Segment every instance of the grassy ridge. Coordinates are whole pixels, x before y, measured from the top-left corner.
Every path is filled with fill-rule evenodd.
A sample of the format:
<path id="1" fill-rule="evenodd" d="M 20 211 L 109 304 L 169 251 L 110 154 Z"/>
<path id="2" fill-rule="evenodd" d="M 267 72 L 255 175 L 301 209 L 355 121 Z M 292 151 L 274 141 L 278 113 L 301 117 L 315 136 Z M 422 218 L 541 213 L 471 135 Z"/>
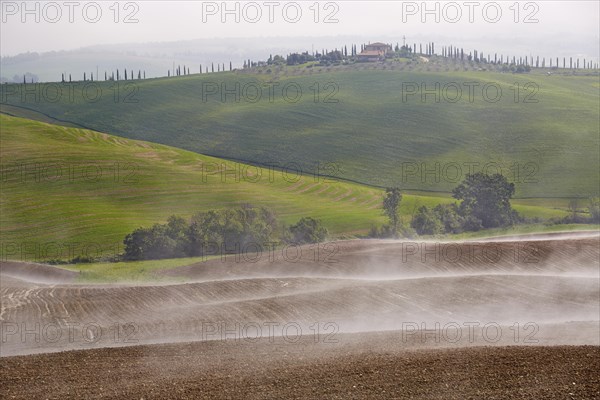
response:
<path id="1" fill-rule="evenodd" d="M 348 233 L 368 229 L 371 223 L 383 220 L 378 209 L 381 195 L 379 190 L 354 184 L 340 183 L 314 176 L 284 175 L 278 171 L 254 168 L 160 145 L 129 140 L 96 132 L 47 124 L 0 115 L 3 183 L 2 200 L 2 241 L 25 241 L 32 238 L 43 240 L 118 242 L 132 229 L 165 220 L 171 214 L 188 216 L 197 211 L 231 206 L 246 202 L 273 208 L 284 222 L 295 221 L 300 215 L 315 215 L 323 218 L 334 233 Z M 227 170 L 238 170 L 236 174 L 221 175 L 218 170 L 223 162 Z M 26 172 L 21 176 L 22 163 Z"/>
<path id="2" fill-rule="evenodd" d="M 164 144 L 214 156 L 260 163 L 268 162 L 297 166 L 305 172 L 318 163 L 336 163 L 338 177 L 381 186 L 398 186 L 407 190 L 448 191 L 456 185 L 455 171 L 443 167 L 458 164 L 463 175 L 469 170 L 463 163 L 479 163 L 476 169 L 501 166 L 503 173 L 516 183 L 518 197 L 565 197 L 598 195 L 600 181 L 599 138 L 599 88 L 597 76 L 520 75 L 471 71 L 347 70 L 317 73 L 307 68 L 293 68 L 270 74 L 231 72 L 129 82 L 117 82 L 96 82 L 103 93 L 95 103 L 84 101 L 82 94 L 83 82 L 76 83 L 72 99 L 67 95 L 69 83 L 61 86 L 63 95 L 59 101 L 52 102 L 30 95 L 24 99 L 19 95 L 20 85 L 0 88 L 18 94 L 1 96 L 6 103 L 39 111 L 51 117 L 129 138 Z M 439 102 L 430 94 L 423 101 L 420 94 L 404 98 L 403 91 L 412 82 L 430 89 L 440 85 Z M 487 92 L 488 99 L 495 97 L 495 88 L 499 86 L 503 92 L 496 103 L 486 99 L 481 91 L 484 84 L 494 84 Z M 240 100 L 230 93 L 222 102 L 222 88 L 233 89 L 239 84 Z M 436 168 L 436 163 L 441 164 L 437 175 L 421 176 L 421 170 Z M 257 101 L 251 100 L 256 94 L 253 84 L 262 85 L 262 98 Z M 462 89 L 460 100 L 453 102 L 453 84 Z M 471 103 L 467 84 L 477 84 Z M 406 176 L 409 163 L 420 170 Z M 294 102 L 298 87 L 303 95 Z M 287 97 L 281 92 L 288 87 Z"/>
<path id="3" fill-rule="evenodd" d="M 54 241 L 61 246 L 63 259 L 71 245 L 76 256 L 83 245 L 97 246 L 109 252 L 122 242 L 125 235 L 137 227 L 165 221 L 169 215 L 191 216 L 194 212 L 248 203 L 273 209 L 278 215 L 281 222 L 289 224 L 304 216 L 320 217 L 334 236 L 366 234 L 371 226 L 386 222 L 381 212 L 382 191 L 376 188 L 309 175 L 298 176 L 271 169 L 262 169 L 205 156 L 179 149 L 151 143 L 131 140 L 92 131 L 48 124 L 0 114 L 2 171 L 1 220 L 2 252 L 5 257 L 31 259 L 36 250 L 31 246 L 24 257 L 14 253 L 23 246 L 46 245 Z M 441 195 L 405 194 L 400 211 L 406 224 L 415 207 L 453 201 L 450 197 Z M 528 216 L 548 217 L 565 215 L 565 201 L 546 202 L 544 207 L 533 205 L 516 206 Z M 221 175 L 222 164 L 227 171 L 235 170 L 239 172 Z"/>

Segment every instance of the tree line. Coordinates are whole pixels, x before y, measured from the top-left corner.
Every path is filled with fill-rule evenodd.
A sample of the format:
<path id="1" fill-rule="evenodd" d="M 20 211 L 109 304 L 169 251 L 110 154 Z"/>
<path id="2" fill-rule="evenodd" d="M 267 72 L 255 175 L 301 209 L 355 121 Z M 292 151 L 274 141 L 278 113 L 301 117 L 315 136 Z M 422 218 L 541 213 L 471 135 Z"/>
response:
<path id="1" fill-rule="evenodd" d="M 219 254 L 233 254 L 248 251 L 261 251 L 265 246 L 286 243 L 301 244 L 323 242 L 329 233 L 320 220 L 309 217 L 303 217 L 295 224 L 288 227 L 280 228 L 275 214 L 266 208 L 246 204 L 236 208 L 200 212 L 192 216 L 189 220 L 176 216 L 170 216 L 165 224 L 158 223 L 148 228 L 139 227 L 125 237 L 123 259 L 128 260 L 144 260 L 203 256 Z"/>
<path id="2" fill-rule="evenodd" d="M 436 51 L 436 44 L 432 42 L 424 43 L 403 44 L 401 47 L 399 43 L 394 44 L 388 43 L 392 51 L 386 54 L 386 58 L 421 56 L 439 56 L 444 58 L 488 64 L 522 67 L 523 72 L 528 68 L 541 68 L 598 69 L 598 63 L 592 60 L 569 57 L 543 57 L 530 55 L 526 56 L 512 56 L 496 53 L 488 53 L 475 49 L 470 51 L 454 45 L 440 46 L 440 51 Z M 368 44 L 360 44 L 360 52 L 356 44 L 351 44 L 349 53 L 347 44 L 331 51 L 326 49 L 318 51 L 289 54 L 285 59 L 287 65 L 297 65 L 312 61 L 324 62 L 341 61 L 355 61 Z M 266 64 L 279 63 L 273 59 L 284 57 L 271 55 Z"/>
<path id="3" fill-rule="evenodd" d="M 469 51 L 454 45 L 440 46 L 441 51 L 436 51 L 436 44 L 432 42 L 416 44 L 389 44 L 392 51 L 386 54 L 386 58 L 421 56 L 437 56 L 445 58 L 486 64 L 501 65 L 508 67 L 514 67 L 516 72 L 529 72 L 530 68 L 598 69 L 598 62 L 589 59 L 576 57 L 543 57 L 530 55 L 518 57 L 495 53 L 486 53 L 476 49 Z M 254 61 L 250 59 L 244 60 L 242 68 L 245 70 L 260 66 L 275 65 L 297 65 L 315 61 L 326 64 L 348 61 L 358 61 L 358 56 L 368 44 L 360 44 L 360 52 L 358 44 L 351 44 L 349 51 L 347 44 L 333 50 L 323 49 L 319 51 L 296 53 L 291 53 L 284 57 L 280 55 L 270 55 L 266 61 Z M 135 80 L 146 79 L 146 70 L 136 70 L 138 71 L 123 69 L 122 72 L 118 69 L 110 72 L 104 71 L 104 81 Z M 210 66 L 200 64 L 197 73 L 208 73 L 234 71 L 233 62 L 229 61 L 228 69 L 225 63 L 211 63 Z M 190 66 L 178 65 L 167 71 L 166 77 L 176 77 L 194 74 Z M 22 84 L 33 83 L 39 80 L 33 75 L 28 73 L 23 75 Z M 97 81 L 101 78 L 90 73 L 84 72 L 82 81 Z M 61 82 L 74 82 L 72 74 L 61 73 Z M 18 74 L 14 76 L 13 82 L 19 82 Z"/>
<path id="4" fill-rule="evenodd" d="M 125 237 L 123 260 L 143 260 L 201 256 L 220 254 L 232 254 L 248 251 L 260 251 L 266 245 L 319 243 L 326 240 L 329 233 L 321 220 L 305 216 L 289 227 L 279 225 L 275 214 L 267 208 L 246 204 L 239 207 L 195 213 L 189 220 L 172 215 L 163 225 L 158 223 L 146 228 L 139 227 Z M 459 203 L 439 204 L 434 207 L 421 206 L 416 210 L 408 226 L 403 224 L 399 211 L 402 198 L 400 188 L 387 188 L 383 198 L 382 209 L 389 222 L 380 228 L 372 227 L 369 237 L 412 237 L 418 235 L 456 234 L 464 232 L 512 226 L 520 223 L 529 222 L 514 210 L 510 202 L 515 192 L 515 186 L 500 174 L 489 175 L 479 172 L 469 175 L 452 191 L 452 195 Z M 573 199 L 568 205 L 571 212 L 568 216 L 549 222 L 556 223 L 600 223 L 600 198 L 592 198 L 589 202 L 589 217 L 582 217 L 578 201 Z"/>
<path id="5" fill-rule="evenodd" d="M 409 226 L 404 226 L 401 222 L 399 211 L 402 195 L 399 188 L 387 188 L 385 194 L 383 202 L 383 211 L 390 223 L 379 228 L 372 227 L 369 237 L 410 237 L 414 235 L 424 235 L 455 234 L 464 232 L 512 226 L 520 223 L 540 221 L 528 221 L 513 209 L 510 202 L 515 192 L 514 184 L 509 182 L 503 175 L 499 174 L 490 175 L 479 172 L 474 174 L 468 174 L 463 182 L 458 185 L 452 192 L 452 197 L 461 203 L 439 204 L 432 208 L 425 206 L 419 207 L 413 215 Z M 545 221 L 551 224 L 580 223 L 600 224 L 600 199 L 596 197 L 590 199 L 587 211 L 588 216 L 584 216 L 577 200 L 571 200 L 568 207 L 570 214 L 564 217 Z"/>

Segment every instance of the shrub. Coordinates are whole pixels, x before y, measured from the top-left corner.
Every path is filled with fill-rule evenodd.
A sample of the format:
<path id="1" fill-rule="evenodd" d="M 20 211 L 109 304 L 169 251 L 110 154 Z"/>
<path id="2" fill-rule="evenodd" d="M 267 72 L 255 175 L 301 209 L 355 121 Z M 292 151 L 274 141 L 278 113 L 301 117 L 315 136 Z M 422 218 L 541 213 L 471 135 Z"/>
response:
<path id="1" fill-rule="evenodd" d="M 369 236 L 369 237 L 374 238 L 388 238 L 395 237 L 397 234 L 391 226 L 387 224 L 385 224 L 379 228 L 377 226 L 373 226 L 370 231 Z"/>
<path id="2" fill-rule="evenodd" d="M 463 231 L 464 219 L 463 217 L 459 215 L 458 208 L 456 204 L 438 204 L 433 210 L 440 220 L 446 233 L 460 233 Z"/>
<path id="3" fill-rule="evenodd" d="M 431 235 L 440 234 L 444 232 L 444 226 L 441 221 L 437 213 L 425 206 L 421 206 L 418 210 L 411 223 L 412 228 L 420 235 Z"/>
<path id="4" fill-rule="evenodd" d="M 469 215 L 464 218 L 463 227 L 464 231 L 478 231 L 483 229 L 482 221 L 478 218 L 474 216 L 470 215 Z"/>
<path id="5" fill-rule="evenodd" d="M 315 219 L 311 217 L 302 217 L 296 224 L 289 227 L 289 231 L 287 241 L 298 244 L 311 243 L 316 243 L 324 241 L 328 235 L 328 231 L 322 224 L 321 220 Z"/>
<path id="6" fill-rule="evenodd" d="M 589 203 L 588 210 L 590 214 L 591 220 L 591 222 L 596 223 L 600 223 L 600 198 L 596 197 L 589 199 Z"/>

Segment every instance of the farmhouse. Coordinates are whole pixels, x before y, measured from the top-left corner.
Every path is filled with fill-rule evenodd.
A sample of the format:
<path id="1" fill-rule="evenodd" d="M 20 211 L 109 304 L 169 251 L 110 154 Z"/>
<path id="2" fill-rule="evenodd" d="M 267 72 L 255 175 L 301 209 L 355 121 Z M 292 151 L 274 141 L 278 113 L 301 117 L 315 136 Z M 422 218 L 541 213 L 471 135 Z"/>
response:
<path id="1" fill-rule="evenodd" d="M 391 45 L 379 42 L 374 43 L 370 44 L 364 46 L 364 51 L 377 51 L 382 52 L 385 54 L 392 51 L 392 47 Z"/>
<path id="2" fill-rule="evenodd" d="M 362 52 L 358 54 L 358 61 L 373 62 L 379 61 L 384 59 L 387 53 L 392 51 L 392 46 L 381 42 L 377 42 L 371 44 L 365 45 Z"/>

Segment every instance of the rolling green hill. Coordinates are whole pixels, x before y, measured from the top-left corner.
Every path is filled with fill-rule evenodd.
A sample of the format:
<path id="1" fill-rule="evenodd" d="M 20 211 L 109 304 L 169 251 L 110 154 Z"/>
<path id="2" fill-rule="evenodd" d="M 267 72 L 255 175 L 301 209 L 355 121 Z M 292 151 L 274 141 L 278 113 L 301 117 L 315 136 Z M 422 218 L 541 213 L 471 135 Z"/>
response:
<path id="1" fill-rule="evenodd" d="M 495 172 L 499 168 L 517 187 L 516 198 L 569 197 L 598 195 L 600 176 L 599 146 L 600 86 L 597 76 L 548 75 L 544 73 L 516 74 L 481 71 L 413 70 L 399 63 L 373 70 L 370 65 L 339 69 L 297 67 L 250 73 L 239 71 L 127 82 L 88 82 L 87 101 L 84 97 L 84 82 L 28 87 L 29 95 L 22 85 L 2 85 L 2 102 L 13 106 L 8 112 L 34 118 L 36 114 L 51 121 L 62 121 L 129 138 L 164 144 L 204 154 L 257 164 L 273 163 L 280 166 L 312 172 L 318 163 L 336 166 L 328 171 L 341 178 L 379 186 L 398 186 L 406 190 L 449 192 L 469 170 Z M 437 91 L 438 101 L 431 93 L 422 98 L 420 88 Z M 415 95 L 406 95 L 411 90 L 419 90 Z"/>
<path id="2" fill-rule="evenodd" d="M 61 258 L 78 255 L 86 245 L 91 252 L 101 248 L 104 255 L 121 244 L 125 235 L 138 227 L 165 221 L 172 214 L 188 217 L 196 212 L 248 203 L 273 209 L 282 223 L 293 223 L 302 216 L 312 216 L 322 219 L 334 237 L 366 234 L 371 226 L 386 222 L 381 212 L 382 190 L 374 188 L 312 175 L 299 176 L 294 173 L 230 162 L 163 145 L 131 140 L 93 131 L 54 125 L 4 115 L 0 115 L 0 154 L 2 161 L 2 186 L 0 208 L 0 229 L 3 258 L 36 260 L 38 254 L 50 256 L 60 251 Z M 564 216 L 566 201 L 547 200 L 542 206 L 524 201 L 515 207 L 527 216 L 551 217 Z M 448 196 L 405 194 L 400 210 L 406 224 L 417 205 L 431 205 L 452 201 Z"/>

